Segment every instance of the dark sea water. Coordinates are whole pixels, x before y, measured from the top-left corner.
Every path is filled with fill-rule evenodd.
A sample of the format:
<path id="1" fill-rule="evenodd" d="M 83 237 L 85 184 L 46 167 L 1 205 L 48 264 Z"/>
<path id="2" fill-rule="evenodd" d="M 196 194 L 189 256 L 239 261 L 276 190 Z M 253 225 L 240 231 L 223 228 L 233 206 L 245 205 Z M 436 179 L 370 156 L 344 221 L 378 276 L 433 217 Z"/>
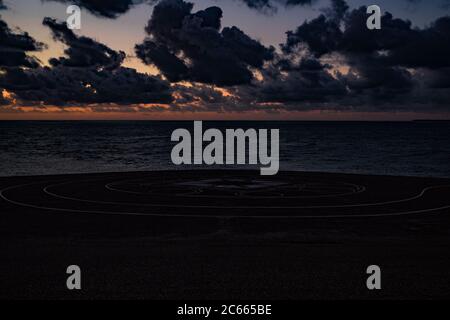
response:
<path id="1" fill-rule="evenodd" d="M 280 170 L 295 170 L 416 176 L 450 177 L 450 123 L 430 122 L 236 122 L 204 122 L 202 127 L 231 128 L 278 128 L 280 132 Z M 192 131 L 194 122 L 120 121 L 0 121 L 0 176 L 31 175 L 70 173 L 105 172 L 174 169 L 170 157 L 170 152 L 175 143 L 170 141 L 171 132 L 177 128 L 187 128 Z M 200 168 L 197 166 L 179 166 L 175 169 Z"/>

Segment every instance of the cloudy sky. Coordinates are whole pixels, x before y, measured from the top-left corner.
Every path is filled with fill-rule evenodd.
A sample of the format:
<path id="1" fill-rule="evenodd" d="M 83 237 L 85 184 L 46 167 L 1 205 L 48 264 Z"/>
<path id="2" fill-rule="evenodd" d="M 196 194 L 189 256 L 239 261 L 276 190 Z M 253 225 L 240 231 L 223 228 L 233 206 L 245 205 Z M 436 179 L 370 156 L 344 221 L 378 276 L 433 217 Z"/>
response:
<path id="1" fill-rule="evenodd" d="M 115 0 L 109 1 L 87 0 L 0 0 L 0 119 L 283 119 L 318 120 L 406 120 L 420 118 L 450 119 L 450 0 L 347 1 L 338 0 L 196 0 L 189 2 L 181 0 Z M 381 30 L 366 30 L 366 5 L 379 4 L 383 13 Z M 82 8 L 80 30 L 68 30 L 65 23 L 67 6 L 74 3 Z"/>

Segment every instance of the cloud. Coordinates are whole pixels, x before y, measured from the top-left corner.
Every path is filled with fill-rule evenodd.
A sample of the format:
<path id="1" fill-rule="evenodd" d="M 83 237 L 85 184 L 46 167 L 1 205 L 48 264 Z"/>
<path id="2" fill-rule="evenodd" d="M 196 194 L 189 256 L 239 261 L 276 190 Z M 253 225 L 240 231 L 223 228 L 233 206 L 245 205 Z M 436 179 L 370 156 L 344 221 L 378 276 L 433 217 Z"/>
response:
<path id="1" fill-rule="evenodd" d="M 220 112 L 241 110 L 244 108 L 243 104 L 245 103 L 240 97 L 234 96 L 228 91 L 221 90 L 221 89 L 214 86 L 197 83 L 196 85 L 186 86 L 178 84 L 174 86 L 176 99 L 170 108 L 173 111 L 191 111 L 195 112 L 208 111 Z"/>
<path id="2" fill-rule="evenodd" d="M 361 7 L 345 13 L 340 19 L 331 18 L 323 14 L 317 18 L 303 24 L 295 30 L 287 33 L 287 40 L 283 47 L 283 52 L 290 52 L 300 45 L 307 45 L 312 54 L 318 57 L 334 52 L 338 52 L 349 57 L 354 56 L 371 55 L 377 62 L 392 66 L 400 66 L 414 68 L 422 67 L 431 68 L 446 67 L 450 65 L 450 35 L 450 16 L 440 17 L 429 26 L 423 29 L 413 28 L 410 21 L 395 18 L 387 11 L 381 18 L 382 30 L 370 30 L 365 27 L 367 18 L 366 7 Z M 343 30 L 340 26 L 343 22 Z"/>
<path id="3" fill-rule="evenodd" d="M 64 3 L 68 5 L 74 4 L 82 8 L 84 8 L 96 16 L 104 18 L 115 18 L 129 11 L 133 6 L 144 3 L 152 4 L 156 4 L 159 2 L 165 0 L 111 0 L 107 1 L 91 0 L 44 0 L 47 1 L 51 1 Z M 279 6 L 290 7 L 288 6 L 306 5 L 310 5 L 316 0 L 237 0 L 242 2 L 250 8 L 263 12 L 268 13 L 276 12 Z"/>
<path id="4" fill-rule="evenodd" d="M 290 6 L 305 5 L 310 5 L 315 1 L 313 0 L 239 0 L 245 3 L 249 8 L 258 10 L 264 12 L 268 13 L 269 12 L 273 12 L 277 11 L 277 7 L 281 5 L 286 7 Z"/>
<path id="5" fill-rule="evenodd" d="M 27 54 L 40 49 L 44 46 L 25 33 L 13 33 L 4 23 L 0 29 L 7 36 L 0 38 L 0 48 L 14 48 L 8 51 L 21 53 L 14 59 L 8 59 L 8 66 L 0 63 L 0 89 L 6 89 L 16 100 L 36 105 L 45 104 L 64 107 L 74 105 L 95 105 L 94 110 L 103 111 L 115 110 L 136 112 L 169 110 L 179 112 L 187 111 L 234 112 L 257 110 L 269 112 L 314 110 L 389 111 L 450 111 L 450 17 L 442 17 L 422 28 L 413 27 L 410 21 L 393 17 L 388 11 L 382 15 L 382 30 L 368 30 L 366 7 L 351 9 L 344 0 L 332 0 L 330 7 L 321 10 L 316 18 L 305 22 L 287 33 L 285 41 L 278 52 L 251 38 L 237 27 L 221 27 L 222 10 L 216 6 L 195 12 L 191 3 L 181 0 L 162 0 L 156 6 L 145 30 L 148 36 L 134 47 L 137 55 L 145 64 L 157 66 L 163 76 L 150 76 L 122 66 L 126 55 L 90 38 L 76 35 L 61 22 L 48 18 L 43 22 L 52 32 L 53 38 L 66 46 L 64 57 L 51 58 L 49 67 L 43 67 Z M 0 95 L 0 104 L 10 104 L 10 98 Z M 281 3 L 274 0 L 252 3 L 271 4 Z M 146 103 L 159 106 L 145 107 Z M 0 55 L 0 60 L 8 55 Z"/>
<path id="6" fill-rule="evenodd" d="M 106 70 L 96 71 L 91 69 L 73 68 L 58 66 L 51 68 L 47 67 L 25 71 L 20 69 L 11 70 L 1 79 L 0 84 L 9 91 L 13 92 L 18 99 L 29 104 L 43 104 L 61 106 L 71 105 L 102 104 L 109 103 L 122 105 L 146 103 L 168 103 L 172 101 L 171 92 L 168 84 L 157 78 L 138 73 L 133 69 L 121 67 L 111 71 Z"/>
<path id="7" fill-rule="evenodd" d="M 73 4 L 85 9 L 97 16 L 103 18 L 110 18 L 114 19 L 130 10 L 134 6 L 144 3 L 147 3 L 153 5 L 165 0 L 111 0 L 107 1 L 91 0 L 43 0 L 46 1 L 51 1 L 63 3 L 69 5 Z M 280 6 L 286 7 L 311 5 L 317 0 L 234 0 L 242 2 L 251 9 L 257 10 L 264 13 L 275 13 Z M 233 0 L 227 0 L 232 2 Z"/>
<path id="8" fill-rule="evenodd" d="M 303 102 L 325 103 L 333 100 L 337 97 L 343 96 L 347 93 L 344 84 L 340 81 L 331 76 L 327 70 L 329 66 L 323 64 L 314 58 L 302 58 L 299 63 L 295 63 L 284 58 L 277 63 L 274 67 L 275 69 L 270 76 L 265 76 L 264 81 L 256 87 L 258 92 L 254 92 L 254 95 L 259 97 L 259 102 L 275 102 L 280 103 Z"/>
<path id="9" fill-rule="evenodd" d="M 32 68 L 37 67 L 38 63 L 37 59 L 27 55 L 28 52 L 39 51 L 46 47 L 44 44 L 35 40 L 26 32 L 13 32 L 9 27 L 5 21 L 0 18 L 0 67 L 16 67 L 20 66 Z"/>
<path id="10" fill-rule="evenodd" d="M 125 53 L 115 51 L 104 45 L 89 38 L 75 35 L 71 30 L 67 29 L 66 24 L 46 17 L 42 23 L 51 29 L 54 39 L 64 43 L 68 46 L 65 51 L 66 57 L 50 59 L 51 67 L 19 68 L 8 68 L 0 75 L 0 87 L 14 94 L 15 98 L 26 104 L 43 104 L 61 106 L 71 105 L 104 104 L 110 103 L 119 105 L 153 103 L 170 103 L 172 99 L 170 84 L 158 77 L 139 73 L 133 69 L 122 67 L 121 63 L 125 57 Z"/>
<path id="11" fill-rule="evenodd" d="M 433 88 L 446 89 L 450 88 L 450 68 L 446 67 L 438 70 L 434 70 L 430 71 L 431 70 L 425 70 L 425 80 L 427 83 L 429 87 Z"/>
<path id="12" fill-rule="evenodd" d="M 55 58 L 49 59 L 49 63 L 54 66 L 60 65 L 69 67 L 92 68 L 96 68 L 100 67 L 110 69 L 114 69 L 121 65 L 125 57 L 125 53 L 121 51 L 117 52 L 100 43 L 93 40 L 87 37 L 81 36 L 76 36 L 73 31 L 67 28 L 65 23 L 58 23 L 55 19 L 45 18 L 43 24 L 51 29 L 54 40 L 64 43 L 67 47 L 64 52 L 67 57 Z"/>
<path id="13" fill-rule="evenodd" d="M 450 0 L 440 0 L 440 8 L 446 10 L 450 9 Z M 412 4 L 417 4 L 422 2 L 422 0 L 405 0 L 408 2 Z"/>
<path id="14" fill-rule="evenodd" d="M 64 3 L 68 5 L 77 5 L 82 8 L 84 8 L 93 14 L 99 17 L 106 18 L 116 18 L 122 14 L 127 12 L 134 6 L 143 3 L 153 3 L 158 0 L 99 0 L 44 0 L 47 1 L 51 1 Z"/>
<path id="15" fill-rule="evenodd" d="M 237 27 L 228 27 L 221 29 L 222 10 L 217 7 L 210 7 L 192 14 L 193 4 L 182 0 L 162 0 L 155 7 L 146 29 L 148 35 L 143 43 L 136 45 L 136 54 L 145 64 L 152 64 L 159 68 L 166 78 L 171 81 L 177 81 L 184 80 L 224 86 L 246 84 L 250 83 L 253 78 L 252 69 L 260 69 L 266 61 L 273 59 L 274 47 L 267 48 L 257 41 L 252 39 Z"/>
<path id="16" fill-rule="evenodd" d="M 44 44 L 33 39 L 28 33 L 19 31 L 13 32 L 9 27 L 6 22 L 0 18 L 0 107 L 11 103 L 10 94 L 6 95 L 5 90 L 6 86 L 3 80 L 8 71 L 12 72 L 20 67 L 29 68 L 37 68 L 39 65 L 39 61 L 35 58 L 28 55 L 28 53 L 42 50 L 45 46 Z M 0 2 L 0 8 L 4 8 L 3 2 Z"/>
<path id="17" fill-rule="evenodd" d="M 392 109 L 411 109 L 420 108 L 449 109 L 450 93 L 445 89 L 449 86 L 450 42 L 450 17 L 441 17 L 426 28 L 413 28 L 410 21 L 395 18 L 387 11 L 382 17 L 382 30 L 369 30 L 365 27 L 367 18 L 366 7 L 350 10 L 343 0 L 333 0 L 331 7 L 324 10 L 317 18 L 305 22 L 295 30 L 287 32 L 286 42 L 281 45 L 282 52 L 281 57 L 270 73 L 278 76 L 266 77 L 255 93 L 267 101 L 278 101 L 312 103 L 318 102 L 324 105 L 315 104 L 317 108 L 328 108 L 332 106 L 339 109 L 355 106 L 373 111 L 388 106 Z M 314 71 L 305 69 L 305 60 L 318 66 Z M 321 61 L 327 61 L 328 67 L 319 68 Z"/>

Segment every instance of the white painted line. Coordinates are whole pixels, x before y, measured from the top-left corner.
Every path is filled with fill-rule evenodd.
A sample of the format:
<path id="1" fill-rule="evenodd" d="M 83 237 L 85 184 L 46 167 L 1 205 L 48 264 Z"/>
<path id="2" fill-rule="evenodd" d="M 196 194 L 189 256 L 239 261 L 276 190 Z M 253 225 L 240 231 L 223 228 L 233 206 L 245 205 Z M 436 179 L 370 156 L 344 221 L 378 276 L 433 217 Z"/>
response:
<path id="1" fill-rule="evenodd" d="M 205 215 L 179 214 L 142 213 L 138 212 L 120 212 L 96 210 L 80 210 L 76 209 L 62 208 L 34 205 L 12 200 L 5 196 L 5 192 L 11 190 L 27 186 L 44 183 L 45 182 L 33 182 L 35 183 L 22 184 L 8 187 L 0 190 L 0 197 L 6 201 L 16 205 L 38 209 L 53 211 L 94 214 L 117 215 L 146 216 L 169 217 L 202 218 L 241 218 L 270 219 L 314 219 L 337 218 L 350 218 L 377 217 L 398 216 L 415 214 L 432 212 L 450 208 L 450 205 L 433 208 L 410 211 L 389 213 L 372 214 L 324 215 L 301 215 L 297 216 L 291 215 Z M 184 205 L 166 204 L 162 205 L 154 204 L 147 204 L 147 206 L 156 207 L 181 208 L 202 208 L 211 209 L 224 208 L 223 206 L 210 206 Z M 383 204 L 403 202 L 422 197 L 427 192 L 433 189 L 450 187 L 450 185 L 440 185 L 438 186 L 432 186 L 425 188 L 416 196 L 406 199 L 384 202 Z M 250 206 L 231 206 L 225 208 L 235 209 L 294 209 L 302 207 L 282 207 L 278 206 L 274 207 Z M 78 201 L 109 204 L 118 204 L 112 203 L 59 196 L 64 199 Z M 367 205 L 363 204 L 356 204 L 348 206 L 358 206 L 363 207 Z M 343 206 L 331 206 L 333 208 L 340 208 Z M 132 205 L 142 206 L 142 204 L 135 203 Z M 50 186 L 43 187 L 43 191 Z M 372 205 L 379 205 L 379 203 L 375 203 Z M 131 203 L 125 203 L 127 206 Z"/>

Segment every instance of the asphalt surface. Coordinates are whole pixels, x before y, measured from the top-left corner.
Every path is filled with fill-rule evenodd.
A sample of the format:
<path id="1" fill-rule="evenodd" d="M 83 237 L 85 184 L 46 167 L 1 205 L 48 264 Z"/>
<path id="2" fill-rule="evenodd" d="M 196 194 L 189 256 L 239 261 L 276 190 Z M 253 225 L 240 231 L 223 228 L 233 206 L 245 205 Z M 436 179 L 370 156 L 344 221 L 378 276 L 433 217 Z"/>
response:
<path id="1" fill-rule="evenodd" d="M 109 299 L 364 299 L 450 298 L 450 179 L 444 179 L 316 173 L 282 172 L 275 176 L 263 177 L 256 171 L 198 171 L 137 172 L 0 178 L 0 230 L 1 234 L 0 297 L 8 299 Z M 66 290 L 66 267 L 72 264 L 80 265 L 82 272 L 82 291 Z M 371 291 L 366 288 L 366 267 L 372 264 L 380 265 L 382 272 L 382 290 Z"/>

